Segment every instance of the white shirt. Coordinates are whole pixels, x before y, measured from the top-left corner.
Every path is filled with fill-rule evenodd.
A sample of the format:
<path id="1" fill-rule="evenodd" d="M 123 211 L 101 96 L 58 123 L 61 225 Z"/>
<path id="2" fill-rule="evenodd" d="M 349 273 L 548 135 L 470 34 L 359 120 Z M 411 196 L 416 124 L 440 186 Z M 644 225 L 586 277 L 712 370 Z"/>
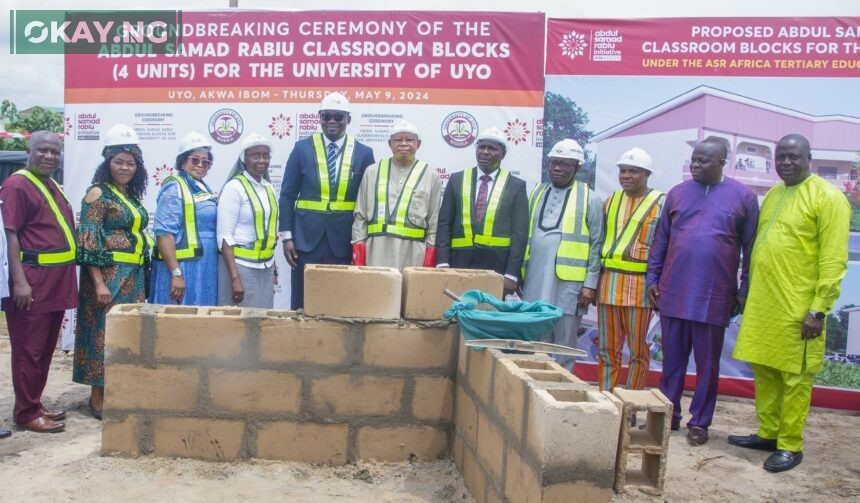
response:
<path id="1" fill-rule="evenodd" d="M 240 180 L 231 179 L 223 188 L 219 198 L 217 213 L 217 237 L 219 248 L 225 242 L 230 246 L 247 246 L 252 245 L 256 239 L 255 221 L 251 202 Z M 260 201 L 263 209 L 263 216 L 264 230 L 268 233 L 268 224 L 270 215 L 272 211 L 266 189 L 272 185 L 262 177 L 259 183 L 251 176 L 246 176 Z M 237 257 L 235 263 L 252 268 L 267 268 L 273 266 L 274 258 L 264 262 L 254 262 L 241 259 Z M 273 210 L 277 212 L 277 206 Z"/>
<path id="2" fill-rule="evenodd" d="M 10 295 L 8 282 L 9 278 L 8 269 L 8 255 L 5 228 L 2 217 L 2 212 L 0 212 L 0 262 L 2 262 L 2 267 L 0 267 L 0 298 L 7 297 Z M 0 205 L 2 205 L 2 201 L 0 201 Z"/>

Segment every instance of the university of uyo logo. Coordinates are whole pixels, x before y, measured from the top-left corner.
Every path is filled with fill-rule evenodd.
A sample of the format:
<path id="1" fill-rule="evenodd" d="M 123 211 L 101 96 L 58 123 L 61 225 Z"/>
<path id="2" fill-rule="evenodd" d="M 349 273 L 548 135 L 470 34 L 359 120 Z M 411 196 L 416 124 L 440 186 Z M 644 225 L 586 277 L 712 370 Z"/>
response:
<path id="1" fill-rule="evenodd" d="M 209 121 L 209 134 L 215 141 L 221 144 L 231 144 L 237 140 L 242 134 L 244 127 L 243 118 L 234 110 L 225 108 L 217 111 L 212 115 Z"/>
<path id="2" fill-rule="evenodd" d="M 476 119 L 471 114 L 462 111 L 458 111 L 450 114 L 444 118 L 441 127 L 441 132 L 444 140 L 453 147 L 458 148 L 463 148 L 472 144 L 476 140 L 478 129 L 478 124 Z"/>

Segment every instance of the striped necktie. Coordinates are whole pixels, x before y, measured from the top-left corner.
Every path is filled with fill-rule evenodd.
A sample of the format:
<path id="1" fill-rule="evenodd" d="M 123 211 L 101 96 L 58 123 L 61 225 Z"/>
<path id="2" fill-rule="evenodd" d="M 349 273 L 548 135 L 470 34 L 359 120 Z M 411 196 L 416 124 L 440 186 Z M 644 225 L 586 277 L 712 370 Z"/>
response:
<path id="1" fill-rule="evenodd" d="M 337 163 L 338 151 L 337 146 L 335 142 L 330 142 L 328 146 L 327 157 L 327 162 L 329 178 L 329 183 L 331 188 L 336 187 L 337 173 Z"/>

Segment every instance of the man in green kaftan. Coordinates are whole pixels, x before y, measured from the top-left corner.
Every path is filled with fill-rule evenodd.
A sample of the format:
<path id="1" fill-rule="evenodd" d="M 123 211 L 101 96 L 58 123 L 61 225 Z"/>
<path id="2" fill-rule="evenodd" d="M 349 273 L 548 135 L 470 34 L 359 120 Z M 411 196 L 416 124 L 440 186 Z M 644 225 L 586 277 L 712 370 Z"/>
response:
<path id="1" fill-rule="evenodd" d="M 822 369 L 825 344 L 825 319 L 839 296 L 841 279 L 846 275 L 850 209 L 847 199 L 834 185 L 810 172 L 811 155 L 809 141 L 801 135 L 793 134 L 781 138 L 775 150 L 776 170 L 782 181 L 768 192 L 761 207 L 757 236 L 753 250 L 750 277 L 751 285 L 733 357 L 750 363 L 755 376 L 756 408 L 759 424 L 758 432 L 749 436 L 729 435 L 729 443 L 743 447 L 773 452 L 764 463 L 764 469 L 779 473 L 797 466 L 802 461 L 803 431 L 809 409 L 814 375 Z"/>

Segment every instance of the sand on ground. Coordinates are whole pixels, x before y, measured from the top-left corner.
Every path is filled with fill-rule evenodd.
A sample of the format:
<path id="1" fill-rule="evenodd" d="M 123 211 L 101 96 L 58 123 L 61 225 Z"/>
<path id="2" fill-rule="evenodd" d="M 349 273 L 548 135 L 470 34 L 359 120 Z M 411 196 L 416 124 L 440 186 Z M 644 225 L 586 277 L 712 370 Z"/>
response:
<path id="1" fill-rule="evenodd" d="M 315 466 L 303 463 L 260 460 L 230 463 L 148 457 L 133 459 L 99 456 L 101 423 L 90 416 L 86 406 L 90 388 L 71 382 L 71 355 L 56 352 L 43 402 L 49 407 L 67 410 L 67 431 L 55 434 L 39 434 L 15 428 L 11 418 L 13 399 L 5 321 L 0 319 L 0 425 L 13 430 L 13 437 L 0 440 L 0 501 L 73 502 L 157 501 L 162 502 L 279 501 L 312 502 L 473 502 L 455 466 L 449 461 L 405 463 L 400 464 L 365 462 L 339 467 Z M 750 400 L 719 400 L 710 440 L 705 446 L 691 447 L 686 443 L 685 430 L 671 434 L 664 492 L 660 498 L 634 491 L 614 496 L 613 501 L 823 501 L 860 500 L 860 415 L 826 410 L 812 410 L 807 424 L 804 462 L 796 469 L 780 474 L 767 473 L 761 467 L 767 453 L 742 449 L 727 445 L 726 436 L 731 433 L 753 433 L 755 422 L 754 406 Z M 683 408 L 688 408 L 689 398 L 684 398 Z"/>

